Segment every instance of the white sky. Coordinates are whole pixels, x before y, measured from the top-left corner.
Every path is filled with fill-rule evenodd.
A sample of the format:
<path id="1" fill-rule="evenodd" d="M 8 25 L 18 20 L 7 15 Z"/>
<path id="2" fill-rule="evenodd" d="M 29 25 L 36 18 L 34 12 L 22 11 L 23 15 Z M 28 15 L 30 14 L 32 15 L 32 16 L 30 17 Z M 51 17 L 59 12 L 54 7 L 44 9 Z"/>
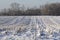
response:
<path id="1" fill-rule="evenodd" d="M 33 6 L 39 7 L 39 6 L 47 3 L 60 2 L 60 0 L 0 0 L 0 9 L 2 9 L 10 7 L 9 5 L 14 2 L 16 2 L 22 5 L 25 5 L 25 7 L 35 7 Z"/>

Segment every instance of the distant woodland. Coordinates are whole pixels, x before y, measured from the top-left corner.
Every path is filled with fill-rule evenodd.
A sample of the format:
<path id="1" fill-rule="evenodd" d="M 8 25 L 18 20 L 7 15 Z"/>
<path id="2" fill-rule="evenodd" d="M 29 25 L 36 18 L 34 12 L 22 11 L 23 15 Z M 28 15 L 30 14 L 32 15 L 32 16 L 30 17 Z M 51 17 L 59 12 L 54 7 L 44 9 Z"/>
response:
<path id="1" fill-rule="evenodd" d="M 38 8 L 27 8 L 26 10 L 24 6 L 20 7 L 20 4 L 18 3 L 11 3 L 10 8 L 6 9 L 6 8 L 1 11 L 0 12 L 0 16 L 20 16 L 29 15 L 27 16 L 32 15 L 50 15 L 54 16 L 58 15 L 59 17 L 60 13 L 60 3 L 54 3 L 42 5 Z"/>

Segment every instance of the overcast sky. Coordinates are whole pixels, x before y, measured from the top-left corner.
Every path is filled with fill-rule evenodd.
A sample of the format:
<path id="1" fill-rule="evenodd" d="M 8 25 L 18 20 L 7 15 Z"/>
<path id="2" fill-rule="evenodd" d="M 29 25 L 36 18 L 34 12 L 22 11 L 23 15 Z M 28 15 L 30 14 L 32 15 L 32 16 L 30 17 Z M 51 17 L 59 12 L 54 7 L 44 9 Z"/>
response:
<path id="1" fill-rule="evenodd" d="M 25 7 L 32 7 L 37 6 L 38 7 L 43 4 L 56 2 L 60 2 L 60 0 L 0 0 L 0 9 L 7 8 L 8 8 L 11 3 L 16 2 L 22 5 L 25 5 Z"/>

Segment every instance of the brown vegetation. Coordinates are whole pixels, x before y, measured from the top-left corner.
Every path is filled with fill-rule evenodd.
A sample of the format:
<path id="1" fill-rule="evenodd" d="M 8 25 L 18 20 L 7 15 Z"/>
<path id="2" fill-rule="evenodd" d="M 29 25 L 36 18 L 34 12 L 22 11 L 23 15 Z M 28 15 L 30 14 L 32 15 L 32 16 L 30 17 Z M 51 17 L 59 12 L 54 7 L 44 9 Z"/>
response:
<path id="1" fill-rule="evenodd" d="M 54 3 L 50 4 L 46 4 L 42 10 L 42 13 L 45 13 L 47 15 L 60 15 L 60 3 Z"/>
<path id="2" fill-rule="evenodd" d="M 38 8 L 31 8 L 26 10 L 25 11 L 24 6 L 21 8 L 19 3 L 12 3 L 10 6 L 12 7 L 8 9 L 4 9 L 1 13 L 0 11 L 0 16 L 15 16 L 28 15 L 60 15 L 60 3 L 54 3 L 43 5 L 42 7 Z"/>

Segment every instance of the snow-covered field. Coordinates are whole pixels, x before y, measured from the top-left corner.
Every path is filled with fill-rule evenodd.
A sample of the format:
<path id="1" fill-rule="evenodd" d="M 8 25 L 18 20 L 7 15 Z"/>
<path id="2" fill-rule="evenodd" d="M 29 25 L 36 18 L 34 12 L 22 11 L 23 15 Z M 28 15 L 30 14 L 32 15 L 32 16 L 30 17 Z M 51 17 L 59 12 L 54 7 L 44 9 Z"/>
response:
<path id="1" fill-rule="evenodd" d="M 60 16 L 0 16 L 0 40 L 60 40 Z"/>

